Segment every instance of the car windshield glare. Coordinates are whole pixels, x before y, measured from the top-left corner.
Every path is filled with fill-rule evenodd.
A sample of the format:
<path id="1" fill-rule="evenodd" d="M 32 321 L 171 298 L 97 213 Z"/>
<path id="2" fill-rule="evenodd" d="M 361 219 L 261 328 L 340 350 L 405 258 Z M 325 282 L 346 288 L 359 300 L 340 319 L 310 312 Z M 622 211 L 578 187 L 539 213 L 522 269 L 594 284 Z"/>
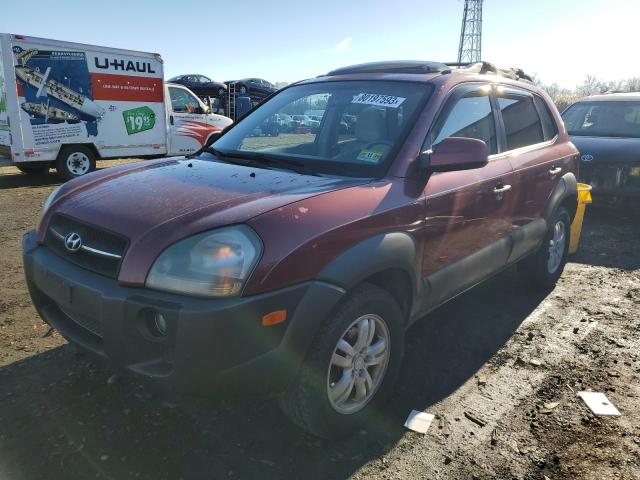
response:
<path id="1" fill-rule="evenodd" d="M 413 121 L 431 90 L 428 84 L 413 82 L 385 81 L 325 81 L 316 83 L 298 85 L 285 89 L 247 115 L 213 145 L 214 149 L 222 154 L 234 155 L 243 154 L 249 159 L 259 156 L 295 160 L 303 164 L 306 169 L 319 173 L 364 177 L 377 177 L 385 173 L 393 156 L 406 136 Z"/>
<path id="2" fill-rule="evenodd" d="M 627 137 L 640 138 L 640 102 L 634 101 L 600 101 L 596 102 L 580 102 L 575 104 L 563 113 L 563 119 L 570 135 L 583 136 L 612 137 Z"/>

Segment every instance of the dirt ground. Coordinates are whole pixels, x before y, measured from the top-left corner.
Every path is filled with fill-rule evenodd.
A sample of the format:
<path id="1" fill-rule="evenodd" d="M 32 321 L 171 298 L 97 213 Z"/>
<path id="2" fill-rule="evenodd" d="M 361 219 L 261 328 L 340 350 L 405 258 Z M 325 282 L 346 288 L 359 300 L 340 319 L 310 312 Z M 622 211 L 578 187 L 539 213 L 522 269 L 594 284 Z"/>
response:
<path id="1" fill-rule="evenodd" d="M 440 308 L 411 329 L 401 381 L 389 406 L 365 429 L 349 439 L 332 443 L 312 438 L 291 425 L 278 410 L 275 398 L 237 393 L 178 402 L 168 399 L 129 375 L 120 376 L 105 362 L 77 353 L 39 319 L 26 293 L 21 262 L 21 234 L 35 225 L 42 202 L 57 183 L 55 176 L 31 178 L 10 167 L 0 168 L 0 479 L 185 479 L 200 478 L 437 479 L 640 479 L 640 214 L 590 208 L 585 222 L 581 251 L 571 259 L 556 289 L 548 294 L 532 293 L 511 269 Z M 623 414 L 620 418 L 594 417 L 575 393 L 583 389 L 604 392 Z M 405 430 L 401 425 L 412 409 L 429 411 L 437 416 L 426 436 Z"/>

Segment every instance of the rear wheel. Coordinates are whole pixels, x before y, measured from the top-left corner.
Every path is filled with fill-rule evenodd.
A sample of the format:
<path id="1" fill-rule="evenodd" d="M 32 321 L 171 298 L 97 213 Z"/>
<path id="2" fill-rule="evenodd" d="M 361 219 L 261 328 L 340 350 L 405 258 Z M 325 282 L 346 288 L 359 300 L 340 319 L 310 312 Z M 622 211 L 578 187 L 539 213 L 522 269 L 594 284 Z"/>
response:
<path id="1" fill-rule="evenodd" d="M 95 155 L 91 149 L 82 145 L 76 146 L 68 146 L 61 149 L 56 165 L 57 172 L 59 176 L 66 180 L 78 177 L 86 174 L 96 169 L 96 159 Z"/>
<path id="2" fill-rule="evenodd" d="M 544 289 L 549 289 L 554 287 L 562 273 L 567 259 L 569 245 L 571 220 L 568 212 L 566 208 L 560 207 L 555 213 L 551 220 L 543 243 L 536 253 L 526 258 L 518 264 L 518 270 L 532 286 Z"/>
<path id="3" fill-rule="evenodd" d="M 15 166 L 22 172 L 29 175 L 41 175 L 49 172 L 49 163 L 45 162 L 32 162 L 34 163 L 19 164 Z"/>
<path id="4" fill-rule="evenodd" d="M 385 423 L 380 407 L 392 392 L 393 385 L 398 375 L 404 350 L 404 325 L 402 311 L 391 295 L 383 289 L 371 284 L 363 284 L 350 294 L 319 332 L 299 374 L 281 398 L 280 407 L 294 422 L 314 435 L 326 438 L 337 438 L 348 434 L 365 423 L 374 428 L 379 423 Z"/>

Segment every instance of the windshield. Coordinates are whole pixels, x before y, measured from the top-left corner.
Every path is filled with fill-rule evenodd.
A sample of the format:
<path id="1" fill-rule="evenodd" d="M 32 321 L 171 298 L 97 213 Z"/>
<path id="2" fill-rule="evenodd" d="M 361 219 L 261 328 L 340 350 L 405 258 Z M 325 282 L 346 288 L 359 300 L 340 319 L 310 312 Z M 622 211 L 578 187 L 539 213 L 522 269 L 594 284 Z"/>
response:
<path id="1" fill-rule="evenodd" d="M 213 144 L 213 148 L 221 154 L 235 155 L 241 154 L 248 158 L 267 157 L 285 160 L 294 160 L 312 172 L 351 176 L 374 177 L 383 175 L 393 154 L 406 135 L 419 108 L 431 90 L 427 84 L 408 82 L 376 81 L 337 81 L 294 86 L 282 91 L 250 113 L 221 138 Z"/>
<path id="2" fill-rule="evenodd" d="M 563 119 L 570 135 L 583 136 L 618 137 L 629 137 L 640 138 L 640 101 L 599 101 L 597 102 L 581 102 L 573 105 L 563 113 Z"/>

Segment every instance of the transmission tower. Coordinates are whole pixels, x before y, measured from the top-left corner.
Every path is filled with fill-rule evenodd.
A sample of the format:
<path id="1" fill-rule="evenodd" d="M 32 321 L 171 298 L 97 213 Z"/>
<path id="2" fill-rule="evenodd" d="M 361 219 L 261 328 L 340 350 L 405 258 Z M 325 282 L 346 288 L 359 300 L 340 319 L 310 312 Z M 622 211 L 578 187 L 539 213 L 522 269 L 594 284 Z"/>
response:
<path id="1" fill-rule="evenodd" d="M 483 0 L 465 0 L 464 12 L 463 16 L 459 47 L 458 60 L 459 63 L 468 62 L 473 63 L 481 60 L 482 20 L 482 8 Z"/>

